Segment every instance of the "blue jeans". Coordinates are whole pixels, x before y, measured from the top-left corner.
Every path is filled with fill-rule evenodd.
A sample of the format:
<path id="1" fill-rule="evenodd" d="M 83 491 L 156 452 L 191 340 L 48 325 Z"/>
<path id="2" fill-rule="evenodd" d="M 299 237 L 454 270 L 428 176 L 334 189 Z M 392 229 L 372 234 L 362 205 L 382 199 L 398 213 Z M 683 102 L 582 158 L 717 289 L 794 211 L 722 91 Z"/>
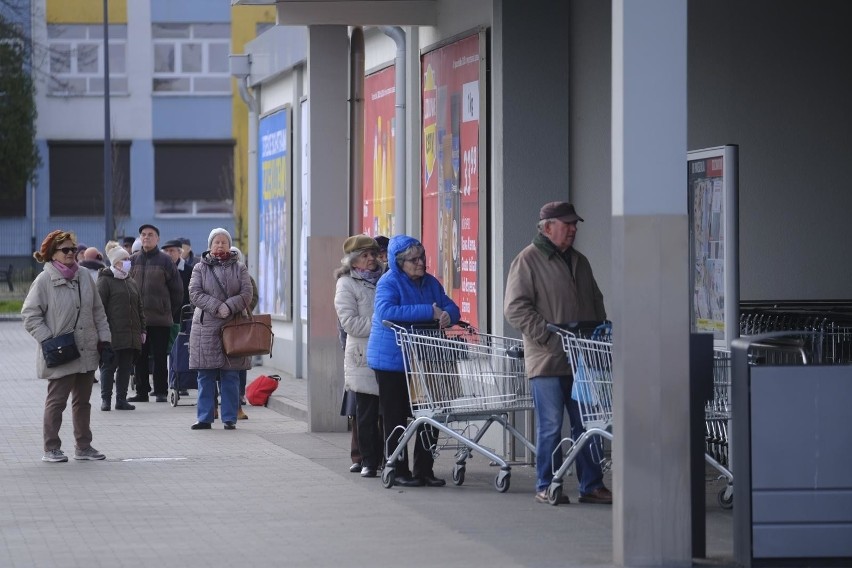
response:
<path id="1" fill-rule="evenodd" d="M 553 471 L 562 465 L 564 447 L 553 457 L 553 453 L 561 439 L 561 435 L 564 413 L 563 409 L 567 409 L 571 426 L 571 437 L 576 440 L 584 431 L 577 402 L 571 398 L 573 376 L 541 376 L 531 379 L 531 387 L 536 414 L 536 455 L 537 491 L 542 491 L 548 487 L 553 479 Z M 591 446 L 600 444 L 599 437 L 593 437 L 580 453 L 575 462 L 580 494 L 590 493 L 603 486 L 603 474 L 599 463 L 592 455 Z M 602 455 L 599 447 L 595 453 Z"/>
<path id="2" fill-rule="evenodd" d="M 216 379 L 220 379 L 221 412 L 220 416 L 223 422 L 236 422 L 239 399 L 239 370 L 214 369 L 198 369 L 198 378 L 197 421 L 202 422 L 213 423 L 216 392 Z"/>

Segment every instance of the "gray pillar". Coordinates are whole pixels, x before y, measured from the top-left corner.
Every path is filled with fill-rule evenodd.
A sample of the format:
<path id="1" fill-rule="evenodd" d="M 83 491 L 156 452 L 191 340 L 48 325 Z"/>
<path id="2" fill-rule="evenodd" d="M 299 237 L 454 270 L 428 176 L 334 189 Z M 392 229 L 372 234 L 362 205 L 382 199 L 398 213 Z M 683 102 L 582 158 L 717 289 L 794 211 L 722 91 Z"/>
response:
<path id="1" fill-rule="evenodd" d="M 547 201 L 569 199 L 568 106 L 569 97 L 568 64 L 569 35 L 565 31 L 568 20 L 568 5 L 556 2 L 540 3 L 533 11 L 525 0 L 494 0 L 492 38 L 492 113 L 491 211 L 493 226 L 501 228 L 490 235 L 488 264 L 492 269 L 490 319 L 493 333 L 519 334 L 504 322 L 503 307 L 505 276 L 513 259 L 533 238 L 540 208 Z"/>
<path id="2" fill-rule="evenodd" d="M 309 427 L 312 432 L 346 431 L 346 421 L 340 414 L 343 379 L 342 354 L 339 346 L 334 305 L 335 280 L 332 275 L 342 256 L 342 243 L 348 235 L 348 163 L 347 140 L 348 54 L 349 40 L 346 26 L 310 26 L 308 30 L 308 70 L 307 95 L 309 102 L 310 158 L 310 233 L 308 237 L 308 269 L 307 384 Z"/>
<path id="3" fill-rule="evenodd" d="M 612 22 L 612 96 L 613 318 L 615 325 L 614 362 L 614 502 L 613 541 L 615 563 L 624 566 L 691 566 L 691 546 L 688 425 L 688 251 L 686 197 L 686 3 L 676 0 L 641 2 L 637 0 L 613 0 Z"/>

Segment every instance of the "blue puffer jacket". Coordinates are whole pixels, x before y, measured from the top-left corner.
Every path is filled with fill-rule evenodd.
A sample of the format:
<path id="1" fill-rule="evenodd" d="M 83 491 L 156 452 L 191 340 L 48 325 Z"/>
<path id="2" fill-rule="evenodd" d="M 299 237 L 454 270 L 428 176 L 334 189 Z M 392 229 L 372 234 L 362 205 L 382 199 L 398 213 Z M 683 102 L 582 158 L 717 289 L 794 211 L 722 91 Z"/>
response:
<path id="1" fill-rule="evenodd" d="M 383 319 L 398 322 L 433 322 L 433 302 L 449 314 L 453 325 L 459 321 L 460 313 L 458 306 L 446 294 L 441 284 L 435 277 L 428 273 L 418 282 L 411 280 L 395 262 L 396 255 L 414 245 L 420 245 L 419 241 L 407 235 L 398 235 L 391 238 L 388 248 L 388 259 L 389 269 L 380 279 L 377 284 L 372 322 L 367 351 L 367 362 L 371 369 L 389 371 L 404 371 L 404 367 L 401 350 L 396 344 L 394 332 L 382 324 Z"/>

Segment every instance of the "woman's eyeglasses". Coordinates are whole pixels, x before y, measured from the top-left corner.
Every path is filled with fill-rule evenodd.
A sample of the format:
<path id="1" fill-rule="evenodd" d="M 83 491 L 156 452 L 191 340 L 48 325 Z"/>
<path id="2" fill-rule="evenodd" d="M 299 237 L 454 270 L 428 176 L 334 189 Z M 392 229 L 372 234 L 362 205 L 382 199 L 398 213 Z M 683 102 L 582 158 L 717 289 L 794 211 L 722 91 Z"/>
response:
<path id="1" fill-rule="evenodd" d="M 425 264 L 426 258 L 425 256 L 419 256 L 417 257 L 404 259 L 405 262 L 409 262 L 413 264 L 421 263 Z"/>
<path id="2" fill-rule="evenodd" d="M 56 250 L 63 253 L 63 254 L 67 254 L 76 253 L 77 251 L 77 247 L 64 247 L 56 249 Z"/>

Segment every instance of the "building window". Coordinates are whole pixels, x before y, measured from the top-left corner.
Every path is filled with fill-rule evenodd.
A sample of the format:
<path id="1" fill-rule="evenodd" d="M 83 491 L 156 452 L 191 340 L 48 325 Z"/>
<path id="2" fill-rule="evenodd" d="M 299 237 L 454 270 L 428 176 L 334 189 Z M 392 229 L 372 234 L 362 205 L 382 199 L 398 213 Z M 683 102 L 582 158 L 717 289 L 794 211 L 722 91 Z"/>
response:
<path id="1" fill-rule="evenodd" d="M 104 49 L 102 25 L 65 25 L 49 24 L 47 28 L 48 40 L 49 68 L 48 93 L 57 96 L 101 95 L 104 91 Z M 128 94 L 128 81 L 126 67 L 127 25 L 109 25 L 109 50 L 110 90 L 111 94 Z"/>
<path id="2" fill-rule="evenodd" d="M 230 50 L 230 24 L 153 24 L 152 29 L 154 55 L 153 92 L 158 93 L 230 94 L 231 90 L 228 55 Z"/>
<path id="3" fill-rule="evenodd" d="M 193 143 L 161 142 L 154 143 L 156 216 L 190 216 L 229 217 L 233 215 L 234 179 L 234 142 L 230 141 Z"/>
<path id="4" fill-rule="evenodd" d="M 104 210 L 103 190 L 104 186 L 104 147 L 102 142 L 49 142 L 50 216 L 103 216 Z M 130 212 L 130 142 L 114 142 L 112 153 L 113 211 L 115 216 L 128 216 Z"/>

